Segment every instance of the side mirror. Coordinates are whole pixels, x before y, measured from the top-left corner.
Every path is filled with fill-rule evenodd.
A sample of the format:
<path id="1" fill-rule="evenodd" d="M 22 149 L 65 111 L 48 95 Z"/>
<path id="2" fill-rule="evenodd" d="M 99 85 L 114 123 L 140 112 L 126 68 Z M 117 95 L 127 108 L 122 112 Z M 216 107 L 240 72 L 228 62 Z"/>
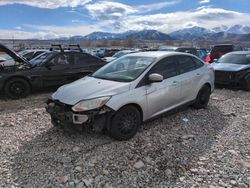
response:
<path id="1" fill-rule="evenodd" d="M 151 83 L 156 82 L 162 82 L 163 80 L 163 76 L 159 74 L 155 73 L 151 74 L 150 74 L 148 78 L 148 79 Z"/>

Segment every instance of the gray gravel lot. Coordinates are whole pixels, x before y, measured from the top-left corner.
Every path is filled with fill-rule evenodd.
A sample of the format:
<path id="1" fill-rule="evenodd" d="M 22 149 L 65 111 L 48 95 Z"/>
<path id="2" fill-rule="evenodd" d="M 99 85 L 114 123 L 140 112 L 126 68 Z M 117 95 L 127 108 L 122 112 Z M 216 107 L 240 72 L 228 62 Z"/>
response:
<path id="1" fill-rule="evenodd" d="M 17 101 L 5 101 L 0 98 L 0 187 L 89 187 L 205 187 L 240 187 L 245 188 L 250 187 L 250 92 L 240 91 L 223 90 L 218 90 L 211 96 L 211 100 L 207 109 L 197 110 L 190 108 L 185 108 L 178 112 L 149 122 L 143 125 L 139 133 L 132 140 L 125 142 L 117 142 L 102 134 L 82 132 L 69 135 L 52 127 L 49 117 L 44 108 L 44 102 L 50 94 L 39 94 Z"/>

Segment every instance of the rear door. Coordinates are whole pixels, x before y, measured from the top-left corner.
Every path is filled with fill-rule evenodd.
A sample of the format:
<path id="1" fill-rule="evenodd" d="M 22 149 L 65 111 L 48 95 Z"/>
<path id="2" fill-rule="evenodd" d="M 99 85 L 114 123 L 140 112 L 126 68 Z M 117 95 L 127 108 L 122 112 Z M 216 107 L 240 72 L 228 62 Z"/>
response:
<path id="1" fill-rule="evenodd" d="M 152 83 L 146 86 L 146 90 L 148 105 L 148 113 L 149 117 L 152 117 L 158 115 L 171 108 L 172 108 L 180 103 L 180 96 L 181 88 L 180 84 L 178 80 L 177 61 L 174 57 L 168 57 L 160 61 L 149 71 L 148 75 L 155 73 L 162 75 L 165 79 L 161 82 L 157 83 Z"/>
<path id="2" fill-rule="evenodd" d="M 181 87 L 181 99 L 184 103 L 195 99 L 197 94 L 197 89 L 200 82 L 200 80 L 202 77 L 202 71 L 200 68 L 205 65 L 204 64 L 196 58 L 195 58 L 191 56 L 182 55 L 180 56 L 176 56 L 176 58 L 178 61 L 178 69 L 180 76 L 179 74 L 179 79 Z"/>

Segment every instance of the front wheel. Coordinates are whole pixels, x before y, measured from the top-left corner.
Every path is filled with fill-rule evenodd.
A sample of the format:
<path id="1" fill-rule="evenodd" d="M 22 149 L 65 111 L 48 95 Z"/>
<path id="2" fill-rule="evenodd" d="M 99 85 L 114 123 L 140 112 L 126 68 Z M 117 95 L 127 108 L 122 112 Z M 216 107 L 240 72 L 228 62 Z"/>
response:
<path id="1" fill-rule="evenodd" d="M 4 90 L 6 96 L 12 99 L 17 99 L 26 97 L 30 94 L 31 88 L 28 82 L 25 80 L 21 78 L 14 78 L 10 80 L 6 83 Z"/>
<path id="2" fill-rule="evenodd" d="M 134 137 L 138 130 L 141 124 L 142 119 L 139 111 L 136 107 L 132 106 L 126 106 L 117 111 L 117 112 L 114 116 L 111 121 L 111 124 L 108 131 L 110 136 L 115 139 L 121 141 L 128 140 Z"/>
<path id="3" fill-rule="evenodd" d="M 197 96 L 194 105 L 193 103 L 193 107 L 197 109 L 206 108 L 208 104 L 210 97 L 211 91 L 209 86 L 208 85 L 204 85 L 200 90 Z"/>

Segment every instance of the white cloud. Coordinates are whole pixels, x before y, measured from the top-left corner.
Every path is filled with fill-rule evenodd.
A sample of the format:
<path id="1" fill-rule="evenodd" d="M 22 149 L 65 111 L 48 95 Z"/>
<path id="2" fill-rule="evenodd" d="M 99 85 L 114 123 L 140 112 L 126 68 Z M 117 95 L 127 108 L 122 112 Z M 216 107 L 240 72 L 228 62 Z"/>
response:
<path id="1" fill-rule="evenodd" d="M 120 26 L 119 31 L 123 31 L 130 30 L 134 30 L 153 29 L 161 31 L 165 33 L 169 33 L 174 31 L 188 27 L 197 26 L 208 28 L 212 28 L 217 27 L 222 25 L 222 24 L 231 26 L 236 24 L 249 25 L 250 19 L 250 14 L 242 13 L 237 12 L 218 8 L 213 8 L 205 7 L 207 8 L 198 9 L 193 11 L 177 12 L 160 14 L 144 15 L 131 15 L 124 18 L 120 21 Z"/>
<path id="2" fill-rule="evenodd" d="M 120 21 L 121 21 L 131 15 L 139 14 L 144 13 L 150 12 L 154 10 L 156 10 L 179 3 L 182 0 L 172 0 L 172 1 L 160 3 L 151 4 L 147 5 L 136 6 L 132 6 L 117 2 L 109 1 L 100 1 L 96 3 L 90 4 L 88 4 L 85 6 L 88 11 L 93 18 L 99 20 L 104 21 L 106 24 L 111 25 L 115 28 L 120 28 Z"/>
<path id="3" fill-rule="evenodd" d="M 72 7 L 81 6 L 86 4 L 92 1 L 93 0 L 0 0 L 0 5 L 13 4 L 23 4 L 27 5 L 41 8 L 45 8 L 52 9 L 62 7 Z"/>
<path id="4" fill-rule="evenodd" d="M 100 31 L 101 29 L 97 26 L 64 26 L 44 26 L 28 25 L 24 25 L 25 28 L 31 28 L 39 31 L 35 32 L 32 32 L 20 30 L 6 30 L 0 29 L 0 39 L 10 39 L 14 37 L 16 39 L 30 39 L 34 38 L 39 39 L 53 39 L 63 37 L 68 37 L 76 35 L 81 35 L 83 36 L 91 33 L 95 31 Z"/>
<path id="5" fill-rule="evenodd" d="M 210 3 L 210 0 L 200 0 L 199 4 L 205 4 Z"/>

